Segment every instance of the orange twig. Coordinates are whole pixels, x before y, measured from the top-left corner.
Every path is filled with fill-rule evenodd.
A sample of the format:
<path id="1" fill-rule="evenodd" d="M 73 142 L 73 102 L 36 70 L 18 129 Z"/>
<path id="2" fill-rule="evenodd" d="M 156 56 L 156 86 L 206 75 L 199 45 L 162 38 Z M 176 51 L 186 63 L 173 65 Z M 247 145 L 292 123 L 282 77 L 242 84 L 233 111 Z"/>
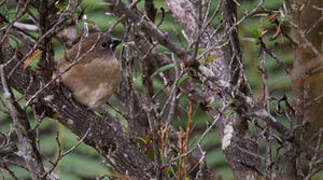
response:
<path id="1" fill-rule="evenodd" d="M 184 136 L 182 131 L 181 129 L 179 133 L 180 139 L 180 150 L 179 155 L 182 155 L 184 152 Z M 183 159 L 184 158 L 181 158 L 179 163 L 177 175 L 177 180 L 181 180 L 182 171 Z"/>
<path id="2" fill-rule="evenodd" d="M 192 124 L 193 107 L 193 103 L 191 100 L 189 103 L 189 111 L 187 125 L 186 130 L 186 134 L 185 138 L 186 136 L 185 145 L 185 152 L 188 152 L 189 150 L 189 136 Z M 188 177 L 188 166 L 186 166 L 185 169 L 185 178 Z M 187 157 L 186 158 L 187 160 Z"/>
<path id="3" fill-rule="evenodd" d="M 166 136 L 167 138 L 169 128 L 168 127 L 164 127 L 163 131 L 162 132 L 161 143 L 162 141 L 162 149 L 161 147 L 162 151 L 161 149 L 162 155 L 166 156 L 165 153 L 166 140 Z"/>

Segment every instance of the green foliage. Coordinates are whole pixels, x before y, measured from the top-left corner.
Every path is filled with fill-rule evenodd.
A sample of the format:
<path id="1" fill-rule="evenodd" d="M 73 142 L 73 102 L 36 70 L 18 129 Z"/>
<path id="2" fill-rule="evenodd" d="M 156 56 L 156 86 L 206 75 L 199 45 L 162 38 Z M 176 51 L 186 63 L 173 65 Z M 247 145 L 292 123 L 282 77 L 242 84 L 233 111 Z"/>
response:
<path id="1" fill-rule="evenodd" d="M 15 14 L 15 10 L 10 8 L 10 10 L 5 4 L 1 6 L 0 7 L 0 12 L 7 20 L 13 18 Z M 1 23 L 1 26 L 5 25 Z"/>
<path id="2" fill-rule="evenodd" d="M 164 72 L 173 68 L 174 68 L 175 64 L 169 64 L 165 65 L 157 69 L 151 76 L 151 78 L 155 77 L 157 75 L 162 72 Z"/>
<path id="3" fill-rule="evenodd" d="M 261 38 L 262 36 L 261 32 L 257 31 L 259 30 L 254 29 L 253 31 L 252 29 L 252 34 L 257 38 Z"/>
<path id="4" fill-rule="evenodd" d="M 67 174 L 71 174 L 69 173 L 83 177 L 88 177 L 86 178 L 94 177 L 100 175 L 106 174 L 111 171 L 105 166 L 98 163 L 98 160 L 91 158 L 93 157 L 88 157 L 83 154 L 72 153 L 72 154 L 65 157 L 60 163 L 60 166 L 54 171 L 58 174 L 62 174 L 66 173 Z"/>
<path id="5" fill-rule="evenodd" d="M 186 72 L 179 80 L 177 84 L 177 86 L 183 85 L 181 84 L 185 82 L 185 81 L 190 79 L 190 77 Z"/>
<path id="6" fill-rule="evenodd" d="M 27 179 L 29 176 L 28 172 L 24 169 L 22 168 L 14 167 L 11 169 L 19 179 Z M 1 170 L 0 171 L 0 177 L 2 177 L 7 180 L 7 179 L 10 180 L 13 178 L 8 174 Z"/>

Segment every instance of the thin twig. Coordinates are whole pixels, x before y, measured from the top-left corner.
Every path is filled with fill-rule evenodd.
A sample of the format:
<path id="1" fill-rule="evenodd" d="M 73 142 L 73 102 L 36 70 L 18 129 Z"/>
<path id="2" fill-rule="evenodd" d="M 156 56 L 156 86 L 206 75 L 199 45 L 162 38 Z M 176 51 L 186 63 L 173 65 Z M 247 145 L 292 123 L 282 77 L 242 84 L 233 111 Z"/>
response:
<path id="1" fill-rule="evenodd" d="M 186 130 L 185 137 L 185 152 L 188 152 L 189 150 L 189 136 L 191 129 L 192 123 L 193 107 L 193 103 L 191 100 L 189 103 L 189 109 L 188 118 Z M 186 166 L 185 169 L 184 177 L 187 178 L 188 176 L 188 166 Z M 186 156 L 186 158 L 188 162 L 188 158 Z"/>
<path id="2" fill-rule="evenodd" d="M 185 157 L 191 153 L 199 146 L 197 146 L 198 144 L 202 144 L 201 143 L 209 132 L 214 128 L 217 122 L 221 116 L 219 113 L 216 117 L 213 117 L 213 121 L 211 125 L 206 129 L 198 140 L 196 144 L 196 145 L 195 145 L 187 152 L 184 153 L 176 157 L 171 159 L 168 163 L 163 165 L 162 167 L 167 167 L 169 166 L 174 162 L 181 158 Z"/>
<path id="3" fill-rule="evenodd" d="M 86 139 L 92 128 L 90 126 L 85 133 L 75 145 L 74 145 L 68 150 L 63 153 L 62 151 L 60 142 L 58 137 L 59 137 L 58 131 L 56 137 L 56 141 L 58 145 L 58 155 L 54 163 L 52 163 L 53 167 L 52 165 L 51 169 L 47 171 L 47 173 L 43 176 L 45 177 L 53 172 L 56 167 L 57 166 L 59 161 L 72 152 Z"/>
<path id="4" fill-rule="evenodd" d="M 180 156 L 183 155 L 185 147 L 184 146 L 184 141 L 185 137 L 183 132 L 182 131 L 181 129 L 179 133 L 180 141 L 180 150 L 179 154 Z M 177 175 L 177 180 L 181 180 L 182 178 L 182 171 L 184 159 L 184 156 L 180 158 L 180 161 L 178 166 Z"/>

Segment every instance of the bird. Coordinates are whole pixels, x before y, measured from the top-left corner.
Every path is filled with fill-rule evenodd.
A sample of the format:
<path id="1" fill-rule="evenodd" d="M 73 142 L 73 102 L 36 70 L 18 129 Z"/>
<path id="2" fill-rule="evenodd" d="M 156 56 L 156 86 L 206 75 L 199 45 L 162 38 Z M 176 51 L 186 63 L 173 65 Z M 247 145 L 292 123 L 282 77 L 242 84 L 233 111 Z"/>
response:
<path id="1" fill-rule="evenodd" d="M 95 111 L 102 112 L 104 108 L 102 107 L 107 101 L 116 91 L 121 81 L 122 77 L 120 67 L 120 63 L 114 55 L 114 51 L 121 41 L 120 39 L 111 37 L 108 32 L 95 32 L 82 39 L 68 50 L 64 52 L 64 57 L 60 59 L 57 65 L 58 67 L 58 71 L 61 75 L 60 80 L 72 93 L 73 98 L 80 103 Z"/>

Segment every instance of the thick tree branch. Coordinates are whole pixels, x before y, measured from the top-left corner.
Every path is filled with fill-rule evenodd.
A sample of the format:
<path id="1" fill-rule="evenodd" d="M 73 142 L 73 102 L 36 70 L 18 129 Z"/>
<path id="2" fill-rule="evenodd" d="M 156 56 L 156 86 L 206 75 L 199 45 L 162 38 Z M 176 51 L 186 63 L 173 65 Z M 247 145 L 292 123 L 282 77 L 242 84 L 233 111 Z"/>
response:
<path id="1" fill-rule="evenodd" d="M 135 144 L 128 141 L 124 134 L 123 130 L 116 118 L 108 114 L 101 116 L 96 115 L 91 111 L 86 109 L 81 106 L 75 106 L 76 103 L 71 100 L 66 98 L 65 91 L 55 85 L 52 85 L 41 93 L 37 100 L 37 109 L 40 114 L 44 112 L 50 117 L 56 118 L 63 124 L 74 132 L 77 136 L 82 137 L 90 127 L 91 129 L 84 142 L 96 149 L 102 156 L 106 158 L 112 167 L 119 172 L 131 176 L 137 176 L 143 179 L 148 179 L 154 176 L 153 167 L 150 160 L 143 154 L 139 152 Z M 34 94 L 37 90 L 41 88 L 43 84 L 47 83 L 37 76 L 33 70 L 29 69 L 24 70 L 22 66 L 20 65 L 8 80 L 8 84 L 23 94 L 25 94 L 27 98 Z M 1 48 L 1 61 L 5 63 L 14 56 L 14 51 L 6 41 Z M 4 67 L 5 74 L 9 73 L 16 65 L 20 61 L 19 57 L 14 59 Z"/>

